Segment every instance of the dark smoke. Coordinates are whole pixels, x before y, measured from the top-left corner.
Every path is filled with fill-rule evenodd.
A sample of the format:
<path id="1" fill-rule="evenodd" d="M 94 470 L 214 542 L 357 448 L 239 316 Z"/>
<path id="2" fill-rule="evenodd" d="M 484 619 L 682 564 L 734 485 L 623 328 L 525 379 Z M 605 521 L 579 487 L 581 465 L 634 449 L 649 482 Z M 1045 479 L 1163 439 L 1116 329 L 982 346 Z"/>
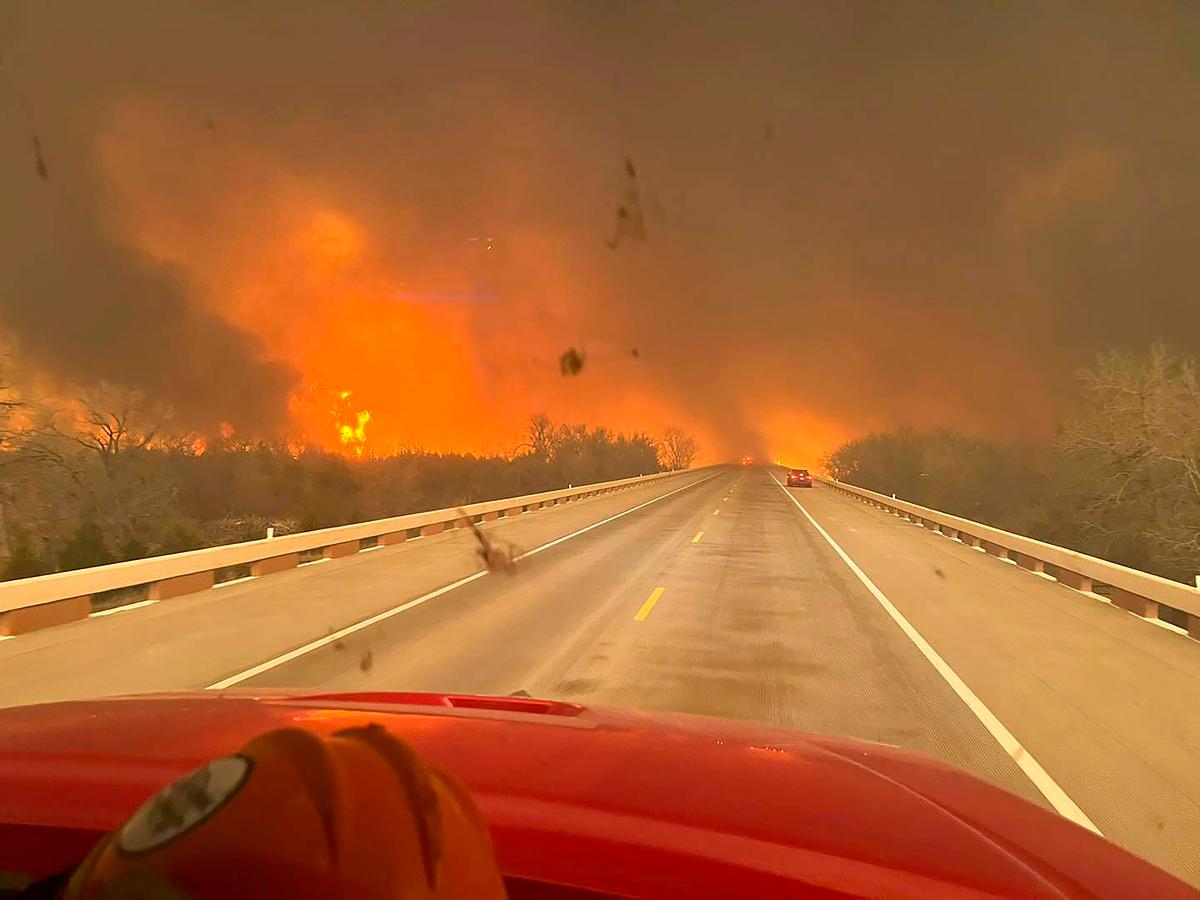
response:
<path id="1" fill-rule="evenodd" d="M 286 400 L 296 376 L 285 367 L 264 359 L 258 341 L 215 315 L 184 272 L 151 257 L 105 232 L 103 206 L 105 190 L 95 159 L 94 134 L 87 133 L 105 94 L 90 95 L 84 86 L 74 96 L 71 85 L 55 84 L 56 58 L 49 56 L 35 61 L 42 68 L 36 81 L 22 84 L 23 76 L 35 75 L 35 62 L 11 63 L 0 76 L 0 106 L 5 109 L 4 143 L 0 146 L 0 192 L 6 200 L 0 211 L 0 323 L 16 341 L 21 358 L 75 386 L 107 382 L 143 389 L 150 397 L 171 403 L 181 423 L 206 430 L 225 420 L 247 433 L 276 434 L 285 425 Z M 15 43 L 21 8 L 7 3 L 0 18 L 0 51 Z M 39 122 L 48 126 L 45 138 L 32 133 L 33 161 L 16 153 L 17 134 Z M 48 102 L 42 108 L 17 92 L 23 87 Z M 46 156 L 56 159 L 55 178 L 51 178 Z"/>
<path id="2" fill-rule="evenodd" d="M 5 264 L 10 280 L 2 290 L 4 323 L 18 335 L 23 354 L 77 382 L 104 380 L 144 389 L 150 394 L 173 403 L 184 422 L 203 428 L 226 420 L 240 430 L 267 434 L 283 425 L 282 415 L 293 376 L 283 367 L 263 361 L 256 340 L 206 311 L 193 295 L 183 274 L 130 248 L 109 242 L 74 217 L 55 226 L 53 244 L 37 243 L 25 256 Z"/>

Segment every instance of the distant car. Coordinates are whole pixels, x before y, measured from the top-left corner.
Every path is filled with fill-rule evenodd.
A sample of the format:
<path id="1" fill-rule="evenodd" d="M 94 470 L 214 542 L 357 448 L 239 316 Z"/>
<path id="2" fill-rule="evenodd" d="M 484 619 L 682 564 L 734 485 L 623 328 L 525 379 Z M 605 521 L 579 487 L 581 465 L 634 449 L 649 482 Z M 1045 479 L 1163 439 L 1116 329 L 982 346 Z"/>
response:
<path id="1" fill-rule="evenodd" d="M 805 469 L 791 469 L 787 476 L 787 487 L 812 487 L 813 483 L 809 471 Z"/>
<path id="2" fill-rule="evenodd" d="M 742 459 L 742 466 L 749 466 L 753 464 L 754 460 L 753 456 L 744 456 Z"/>

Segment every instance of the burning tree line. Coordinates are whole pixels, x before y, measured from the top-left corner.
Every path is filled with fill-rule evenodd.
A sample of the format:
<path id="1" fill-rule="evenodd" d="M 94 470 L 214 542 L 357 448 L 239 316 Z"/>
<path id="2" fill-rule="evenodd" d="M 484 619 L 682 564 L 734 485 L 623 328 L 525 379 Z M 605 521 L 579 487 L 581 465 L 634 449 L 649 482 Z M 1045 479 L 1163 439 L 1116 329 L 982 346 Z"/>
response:
<path id="1" fill-rule="evenodd" d="M 660 443 L 643 434 L 625 435 L 600 427 L 553 424 L 544 415 L 531 418 L 525 442 L 509 456 L 482 456 L 415 451 L 353 460 L 337 453 L 267 441 L 247 441 L 230 434 L 204 442 L 172 427 L 169 411 L 150 404 L 138 393 L 105 386 L 86 395 L 70 410 L 38 411 L 17 399 L 0 400 L 3 431 L 0 447 L 0 574 L 11 579 L 263 537 L 268 526 L 287 533 L 642 474 L 689 466 L 697 451 L 693 439 L 671 428 Z"/>
<path id="2" fill-rule="evenodd" d="M 1109 352 L 1078 376 L 1075 404 L 1050 442 L 1020 445 L 978 439 L 947 431 L 920 433 L 903 430 L 869 435 L 845 444 L 826 457 L 825 466 L 831 476 L 874 491 L 894 494 L 903 499 L 1189 583 L 1200 573 L 1200 379 L 1195 361 L 1175 356 L 1159 345 L 1143 356 Z"/>

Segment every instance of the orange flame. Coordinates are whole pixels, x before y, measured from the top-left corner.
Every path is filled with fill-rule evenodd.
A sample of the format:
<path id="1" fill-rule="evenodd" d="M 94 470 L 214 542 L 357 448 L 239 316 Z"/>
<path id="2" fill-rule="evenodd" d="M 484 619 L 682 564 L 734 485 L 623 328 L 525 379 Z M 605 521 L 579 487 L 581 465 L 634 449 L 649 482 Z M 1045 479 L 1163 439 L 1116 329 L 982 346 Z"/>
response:
<path id="1" fill-rule="evenodd" d="M 408 449 L 506 454 L 520 445 L 525 420 L 534 412 L 626 430 L 653 429 L 668 421 L 694 432 L 706 452 L 718 446 L 721 431 L 709 433 L 654 381 L 653 366 L 627 350 L 594 350 L 585 378 L 562 378 L 556 360 L 566 345 L 577 340 L 575 322 L 585 319 L 591 297 L 555 231 L 516 224 L 493 244 L 471 239 L 472 231 L 424 245 L 423 218 L 415 211 L 361 203 L 350 208 L 336 186 L 308 182 L 254 147 L 216 146 L 200 151 L 204 191 L 176 167 L 164 167 L 178 135 L 190 134 L 183 112 L 140 100 L 117 108 L 101 139 L 102 162 L 115 187 L 125 237 L 158 259 L 182 266 L 208 298 L 212 311 L 259 338 L 266 357 L 292 367 L 302 378 L 290 401 L 286 439 L 291 446 L 333 449 L 356 456 L 384 455 Z M 628 339 L 617 324 L 602 337 L 623 347 Z"/>
<path id="2" fill-rule="evenodd" d="M 371 416 L 369 411 L 363 410 L 356 413 L 356 425 L 343 424 L 339 426 L 339 436 L 341 443 L 350 447 L 356 456 L 362 457 L 366 441 L 366 425 L 370 422 Z"/>

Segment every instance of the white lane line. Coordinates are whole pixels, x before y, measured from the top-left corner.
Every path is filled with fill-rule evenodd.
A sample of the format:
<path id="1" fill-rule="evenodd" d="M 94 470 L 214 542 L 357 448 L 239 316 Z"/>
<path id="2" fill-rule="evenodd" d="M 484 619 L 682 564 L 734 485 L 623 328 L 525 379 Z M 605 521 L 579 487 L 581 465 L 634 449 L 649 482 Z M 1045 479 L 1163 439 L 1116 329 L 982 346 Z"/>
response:
<path id="1" fill-rule="evenodd" d="M 1138 616 L 1138 618 L 1173 632 L 1187 636 L 1189 634 L 1187 630 L 1171 623 L 1157 619 L 1148 619 Z"/>
<path id="2" fill-rule="evenodd" d="M 1015 761 L 1035 786 L 1061 815 L 1099 834 L 1100 830 L 945 661 L 861 569 L 789 491 L 771 474 L 772 478 L 875 598 L 1011 758 Z"/>
<path id="3" fill-rule="evenodd" d="M 717 477 L 720 473 L 715 473 L 702 479 L 645 502 L 622 512 L 535 548 L 516 557 L 517 561 L 541 552 L 643 508 L 661 500 Z"/>
<path id="4" fill-rule="evenodd" d="M 489 574 L 487 569 L 477 572 L 371 617 L 296 648 L 283 654 L 209 685 L 205 690 L 221 690 L 235 685 L 343 638 L 349 635 L 464 586 Z M 516 559 L 521 560 L 551 548 L 690 488 L 708 481 L 722 473 L 715 473 L 699 480 L 652 499 L 521 554 Z"/>
<path id="5" fill-rule="evenodd" d="M 213 589 L 218 589 L 234 585 L 241 584 L 256 580 L 261 576 L 249 575 L 217 583 L 213 585 Z"/>
<path id="6" fill-rule="evenodd" d="M 89 613 L 89 617 L 102 617 L 155 604 L 160 601 L 148 599 L 141 601 L 117 606 L 95 612 Z"/>

